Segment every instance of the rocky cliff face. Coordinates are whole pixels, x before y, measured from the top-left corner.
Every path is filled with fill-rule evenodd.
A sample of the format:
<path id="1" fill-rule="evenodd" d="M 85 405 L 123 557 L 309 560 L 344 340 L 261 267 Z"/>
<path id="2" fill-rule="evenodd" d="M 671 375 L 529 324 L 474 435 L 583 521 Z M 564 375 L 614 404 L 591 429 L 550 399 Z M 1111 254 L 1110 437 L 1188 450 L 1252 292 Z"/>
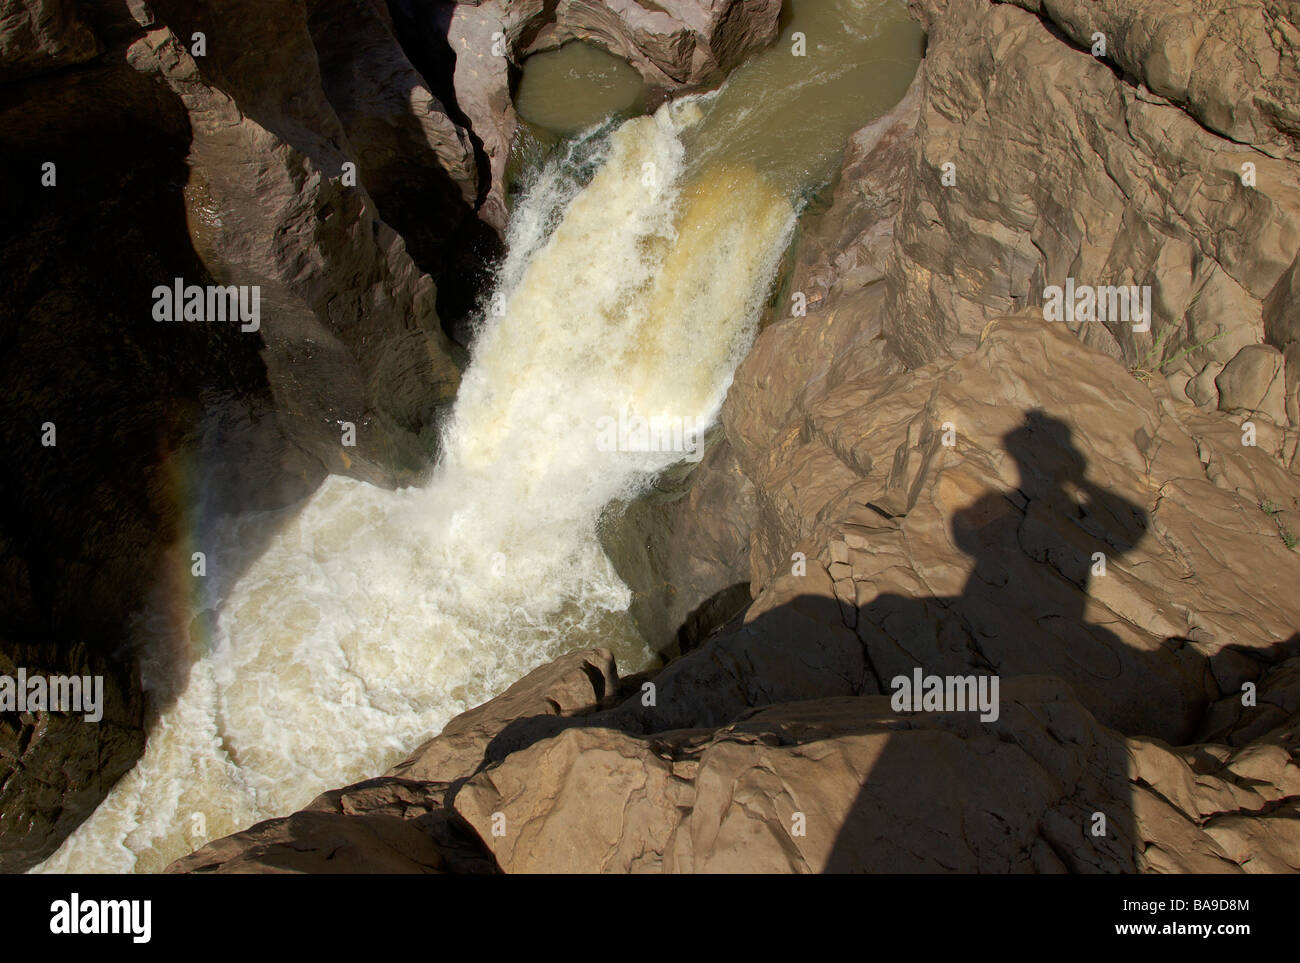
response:
<path id="1" fill-rule="evenodd" d="M 571 653 L 456 721 L 387 775 L 319 798 L 303 812 L 213 843 L 174 865 L 173 871 L 1124 871 L 1293 872 L 1300 869 L 1297 714 L 1300 710 L 1300 557 L 1296 304 L 1298 227 L 1296 42 L 1300 13 L 1295 4 L 912 0 L 930 38 L 924 65 L 905 101 L 852 139 L 830 210 L 807 219 L 787 292 L 805 295 L 808 314 L 773 318 L 738 371 L 723 416 L 725 434 L 685 484 L 633 508 L 649 543 L 615 530 L 610 548 L 639 596 L 638 618 L 657 642 L 691 649 L 659 672 L 620 681 L 605 652 Z M 893 679 L 916 672 L 1000 680 L 997 718 L 955 711 L 896 712 Z M 1151 321 L 1044 321 L 1047 288 L 1076 284 L 1151 286 Z M 735 619 L 724 601 L 747 588 L 751 604 Z"/>

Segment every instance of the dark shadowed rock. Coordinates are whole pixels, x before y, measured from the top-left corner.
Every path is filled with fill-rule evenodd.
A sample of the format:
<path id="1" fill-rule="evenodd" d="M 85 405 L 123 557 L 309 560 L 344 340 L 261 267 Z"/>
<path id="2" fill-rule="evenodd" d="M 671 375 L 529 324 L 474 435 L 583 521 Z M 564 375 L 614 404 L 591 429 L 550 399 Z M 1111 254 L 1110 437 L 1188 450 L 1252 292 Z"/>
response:
<path id="1" fill-rule="evenodd" d="M 102 46 L 74 0 L 3 0 L 0 4 L 0 83 L 60 69 L 92 60 L 102 52 Z"/>
<path id="2" fill-rule="evenodd" d="M 608 508 L 601 530 L 602 545 L 624 582 L 634 591 L 630 611 L 643 638 L 667 659 L 698 645 L 703 638 L 749 606 L 749 537 L 754 508 L 751 486 L 724 440 L 710 448 L 698 464 L 684 462 L 657 480 L 652 492 L 630 503 L 616 503 Z"/>

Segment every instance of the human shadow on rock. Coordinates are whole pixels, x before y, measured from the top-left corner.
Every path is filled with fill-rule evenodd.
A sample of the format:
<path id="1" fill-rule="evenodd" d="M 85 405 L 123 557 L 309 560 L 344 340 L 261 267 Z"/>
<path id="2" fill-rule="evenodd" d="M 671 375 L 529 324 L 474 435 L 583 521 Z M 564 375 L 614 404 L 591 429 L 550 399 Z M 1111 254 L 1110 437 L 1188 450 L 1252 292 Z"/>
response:
<path id="1" fill-rule="evenodd" d="M 1294 639 L 1259 651 L 1234 646 L 1210 657 L 1184 639 L 1168 638 L 1159 646 L 1141 645 L 1135 629 L 1117 617 L 1109 626 L 1089 619 L 1097 584 L 1135 547 L 1150 524 L 1145 509 L 1087 479 L 1087 465 L 1066 423 L 1034 410 L 1002 442 L 1020 470 L 1016 492 L 987 494 L 953 516 L 953 542 L 975 562 L 961 595 L 954 598 L 879 597 L 857 610 L 857 630 L 882 689 L 891 696 L 889 713 L 877 698 L 860 731 L 881 737 L 861 743 L 866 779 L 837 834 L 825 871 L 1135 872 L 1144 843 L 1137 832 L 1128 748 L 1120 734 L 1154 736 L 1176 744 L 1192 741 L 1218 691 L 1215 679 L 1231 678 L 1244 654 L 1262 666 L 1294 650 Z M 999 696 L 987 713 L 954 698 L 975 684 Z M 930 700 L 915 692 L 918 673 Z M 1215 664 L 1235 660 L 1232 671 Z"/>
<path id="2" fill-rule="evenodd" d="M 656 739 L 692 756 L 715 739 L 788 747 L 832 740 L 862 781 L 853 799 L 837 798 L 808 816 L 808 831 L 832 834 L 817 867 L 832 872 L 981 871 L 1134 871 L 1141 842 L 1136 831 L 1125 734 L 1154 737 L 1176 745 L 1197 741 L 1212 700 L 1229 701 L 1240 678 L 1261 675 L 1268 664 L 1295 653 L 1297 638 L 1265 647 L 1226 646 L 1210 655 L 1184 638 L 1158 642 L 1099 603 L 1099 580 L 1116 577 L 1150 525 L 1146 509 L 1094 482 L 1067 423 L 1033 410 L 1002 441 L 1020 471 L 1018 488 L 981 496 L 951 519 L 954 544 L 975 561 L 960 594 L 952 597 L 881 594 L 853 608 L 826 594 L 796 594 L 738 627 L 734 623 L 654 675 L 626 680 L 601 710 L 571 718 L 548 716 L 517 720 L 499 733 L 485 753 L 484 767 L 567 728 L 602 726 Z M 938 702 L 938 711 L 893 702 L 896 678 L 912 679 L 959 678 L 998 684 L 995 714 Z M 882 531 L 906 522 L 881 515 Z M 827 785 L 844 773 L 828 762 Z M 654 682 L 654 700 L 645 698 L 644 681 Z"/>

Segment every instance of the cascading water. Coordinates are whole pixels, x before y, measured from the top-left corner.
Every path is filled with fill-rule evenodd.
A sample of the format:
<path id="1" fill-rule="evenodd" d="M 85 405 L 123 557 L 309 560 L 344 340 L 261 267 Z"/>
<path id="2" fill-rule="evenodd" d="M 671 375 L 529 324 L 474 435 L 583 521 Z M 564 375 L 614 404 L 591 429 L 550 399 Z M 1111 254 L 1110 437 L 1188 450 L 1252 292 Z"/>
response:
<path id="1" fill-rule="evenodd" d="M 837 25 L 831 56 L 791 81 L 780 45 L 741 69 L 718 94 L 684 99 L 611 130 L 590 130 L 541 173 L 513 215 L 508 250 L 443 442 L 443 457 L 427 485 L 392 492 L 334 475 L 295 511 L 228 519 L 217 555 L 236 558 L 257 528 L 277 530 L 234 580 L 212 580 L 187 627 L 192 661 L 187 679 L 155 685 L 169 691 L 141 760 L 91 816 L 38 871 L 155 871 L 205 841 L 300 807 L 321 791 L 379 774 L 460 712 L 489 698 L 538 665 L 570 649 L 600 644 L 614 650 L 624 670 L 640 668 L 651 658 L 625 615 L 630 596 L 601 550 L 595 526 L 604 505 L 635 492 L 684 452 L 614 449 L 599 443 L 603 421 L 623 415 L 698 424 L 715 419 L 733 372 L 748 345 L 795 222 L 797 193 L 824 178 L 846 136 L 902 93 L 898 83 L 855 106 L 830 133 L 802 131 L 798 97 L 854 76 L 844 48 L 868 65 L 897 58 L 896 44 L 918 36 L 894 3 L 875 0 L 806 0 L 798 5 Z M 142 630 L 162 638 L 178 629 L 146 622 Z M 811 146 L 792 152 L 789 139 L 802 136 Z"/>

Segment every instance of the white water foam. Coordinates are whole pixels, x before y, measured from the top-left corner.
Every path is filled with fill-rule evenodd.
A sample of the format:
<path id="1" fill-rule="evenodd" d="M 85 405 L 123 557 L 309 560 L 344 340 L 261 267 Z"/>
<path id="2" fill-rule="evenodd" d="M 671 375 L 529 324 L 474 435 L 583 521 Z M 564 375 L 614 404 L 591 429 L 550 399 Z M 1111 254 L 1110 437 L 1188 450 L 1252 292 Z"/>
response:
<path id="1" fill-rule="evenodd" d="M 700 113 L 689 98 L 578 146 L 596 154 L 594 177 L 583 187 L 560 162 L 544 172 L 516 213 L 498 286 L 505 312 L 485 317 L 445 436 L 441 463 L 425 486 L 388 492 L 345 477 L 330 477 L 298 511 L 230 519 L 224 538 L 232 558 L 253 528 L 280 527 L 234 584 L 202 604 L 213 613 L 212 645 L 198 654 L 185 687 L 152 729 L 144 756 L 94 813 L 37 872 L 155 871 L 205 841 L 300 807 L 320 792 L 381 773 L 461 711 L 487 700 L 536 666 L 570 649 L 601 644 L 617 649 L 624 670 L 645 664 L 651 654 L 626 631 L 629 594 L 600 549 L 596 527 L 601 510 L 683 456 L 672 452 L 610 452 L 597 449 L 597 421 L 620 412 L 714 420 L 757 319 L 795 218 L 789 201 L 749 168 L 718 164 L 699 172 L 688 165 L 680 134 Z"/>

